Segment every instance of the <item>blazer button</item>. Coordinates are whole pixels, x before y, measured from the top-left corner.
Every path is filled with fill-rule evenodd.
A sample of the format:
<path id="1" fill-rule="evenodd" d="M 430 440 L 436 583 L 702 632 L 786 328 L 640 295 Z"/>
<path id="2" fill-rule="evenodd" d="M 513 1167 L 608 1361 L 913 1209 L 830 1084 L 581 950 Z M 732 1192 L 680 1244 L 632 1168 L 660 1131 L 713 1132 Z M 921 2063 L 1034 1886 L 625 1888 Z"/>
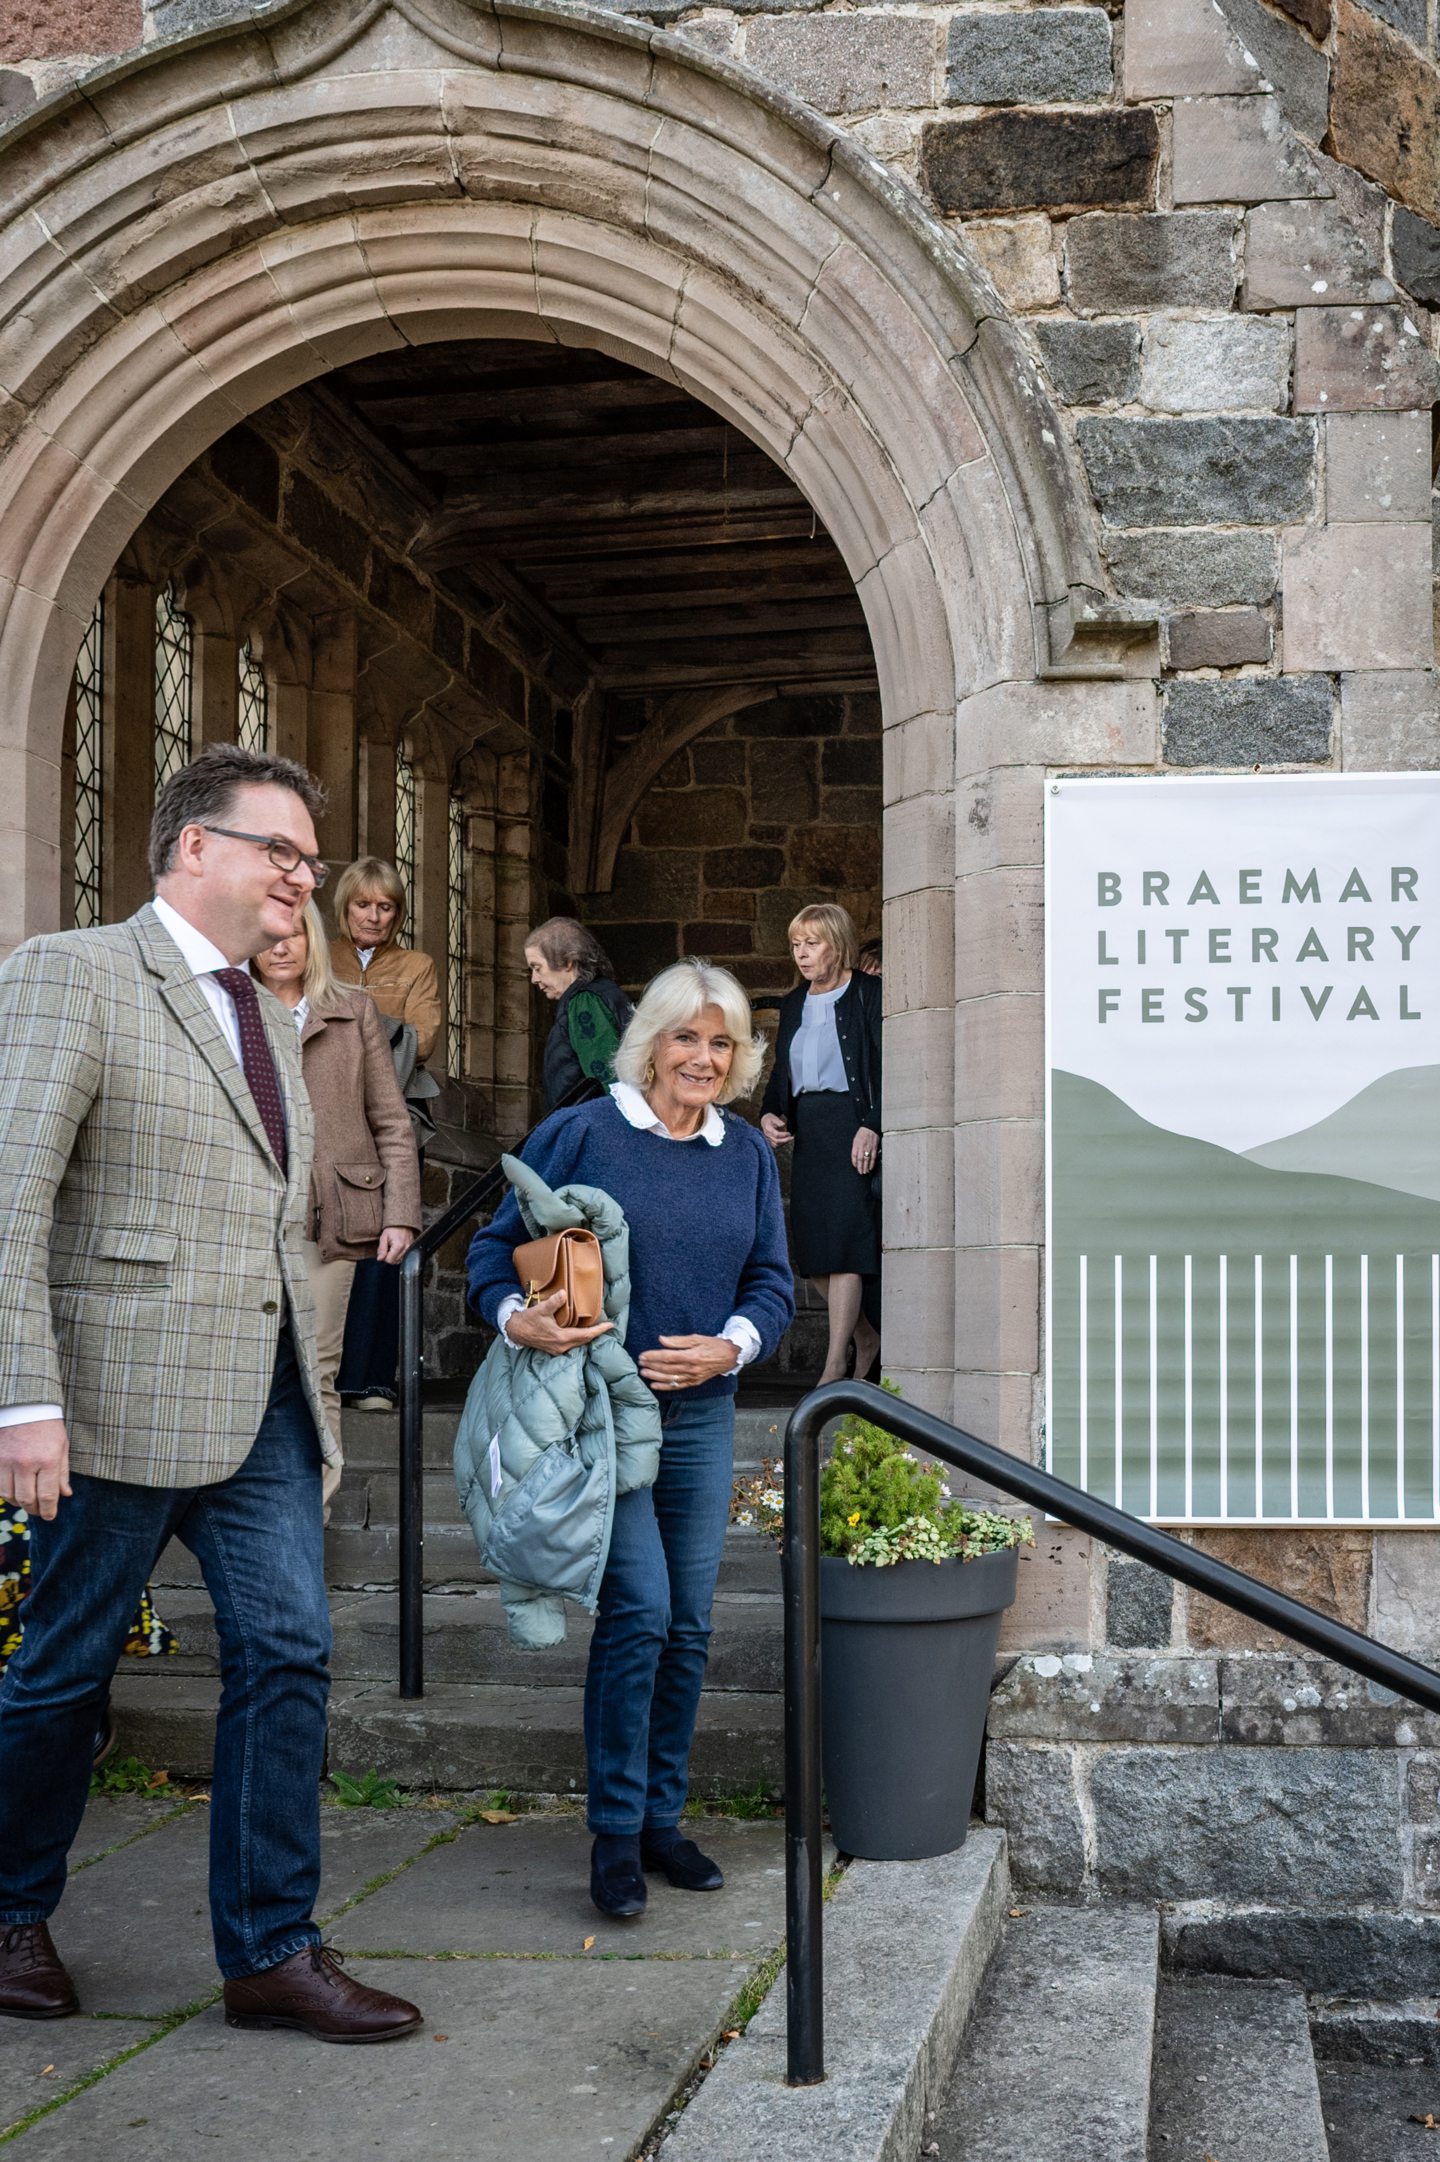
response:
<path id="1" fill-rule="evenodd" d="M 278 1302 L 273 1300 L 266 1300 L 262 1306 L 262 1312 L 268 1315 L 274 1314 L 279 1311 Z"/>

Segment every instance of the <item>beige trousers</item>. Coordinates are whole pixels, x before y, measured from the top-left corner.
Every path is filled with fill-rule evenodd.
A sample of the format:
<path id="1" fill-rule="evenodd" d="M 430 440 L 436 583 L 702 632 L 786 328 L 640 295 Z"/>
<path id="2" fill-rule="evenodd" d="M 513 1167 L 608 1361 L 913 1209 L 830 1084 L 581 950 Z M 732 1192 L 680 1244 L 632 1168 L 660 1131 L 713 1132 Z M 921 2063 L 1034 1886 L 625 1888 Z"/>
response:
<path id="1" fill-rule="evenodd" d="M 306 1267 L 314 1304 L 322 1403 L 327 1423 L 338 1447 L 342 1444 L 341 1411 L 339 1395 L 335 1385 L 342 1353 L 347 1312 L 356 1264 L 346 1259 L 323 1260 L 317 1242 L 306 1240 L 303 1244 Z M 340 1483 L 340 1470 L 326 1465 L 324 1491 L 327 1503 Z"/>

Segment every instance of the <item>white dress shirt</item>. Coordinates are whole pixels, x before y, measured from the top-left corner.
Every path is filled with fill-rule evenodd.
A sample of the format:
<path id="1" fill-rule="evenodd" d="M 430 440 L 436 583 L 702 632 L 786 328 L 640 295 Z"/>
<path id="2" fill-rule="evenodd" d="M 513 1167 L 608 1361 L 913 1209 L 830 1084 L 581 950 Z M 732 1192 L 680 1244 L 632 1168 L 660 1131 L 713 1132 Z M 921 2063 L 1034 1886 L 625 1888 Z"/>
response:
<path id="1" fill-rule="evenodd" d="M 168 902 L 156 895 L 152 904 L 157 917 L 195 976 L 200 989 L 214 1013 L 237 1064 L 242 1064 L 238 1018 L 234 1002 L 227 990 L 215 980 L 215 971 L 235 965 Z M 63 1407 L 57 1404 L 29 1404 L 0 1409 L 0 1427 L 32 1421 L 63 1418 Z"/>
<path id="2" fill-rule="evenodd" d="M 639 1089 L 630 1084 L 617 1081 L 610 1085 L 609 1094 L 630 1125 L 638 1130 L 656 1134 L 669 1141 L 702 1139 L 711 1146 L 719 1146 L 725 1138 L 724 1121 L 717 1107 L 711 1104 L 697 1136 L 673 1137 Z M 736 1371 L 760 1355 L 761 1341 L 758 1332 L 748 1318 L 737 1314 L 730 1317 L 718 1334 L 736 1345 L 737 1353 Z M 525 1305 L 524 1298 L 516 1293 L 503 1300 L 497 1314 L 497 1325 L 507 1344 L 514 1344 L 508 1330 L 509 1319 Z"/>

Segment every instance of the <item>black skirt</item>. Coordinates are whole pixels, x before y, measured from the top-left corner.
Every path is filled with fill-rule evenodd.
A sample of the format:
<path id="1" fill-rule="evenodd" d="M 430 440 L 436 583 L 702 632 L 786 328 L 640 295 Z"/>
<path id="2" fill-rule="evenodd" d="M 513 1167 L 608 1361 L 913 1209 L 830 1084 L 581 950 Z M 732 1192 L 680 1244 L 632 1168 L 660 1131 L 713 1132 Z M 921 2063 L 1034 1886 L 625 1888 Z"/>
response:
<path id="1" fill-rule="evenodd" d="M 881 1266 L 878 1207 L 872 1192 L 872 1175 L 854 1171 L 850 1150 L 860 1121 L 848 1092 L 803 1092 L 794 1098 L 794 1156 L 791 1185 L 791 1225 L 796 1272 L 810 1277 L 838 1273 L 876 1274 Z"/>

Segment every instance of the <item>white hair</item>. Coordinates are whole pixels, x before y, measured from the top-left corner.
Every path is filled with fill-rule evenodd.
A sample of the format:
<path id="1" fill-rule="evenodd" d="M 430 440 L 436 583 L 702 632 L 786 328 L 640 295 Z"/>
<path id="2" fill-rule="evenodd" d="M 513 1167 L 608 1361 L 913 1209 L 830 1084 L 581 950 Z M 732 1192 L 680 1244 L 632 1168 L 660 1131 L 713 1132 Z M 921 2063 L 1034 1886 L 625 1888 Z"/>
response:
<path id="1" fill-rule="evenodd" d="M 708 1006 L 718 1007 L 734 1044 L 734 1058 L 717 1100 L 723 1104 L 750 1094 L 759 1078 L 766 1048 L 764 1039 L 753 1035 L 753 1018 L 748 996 L 736 977 L 727 970 L 697 959 L 686 958 L 662 970 L 647 986 L 617 1048 L 614 1063 L 617 1079 L 643 1090 L 653 1081 L 654 1047 L 662 1034 L 692 1022 Z"/>

